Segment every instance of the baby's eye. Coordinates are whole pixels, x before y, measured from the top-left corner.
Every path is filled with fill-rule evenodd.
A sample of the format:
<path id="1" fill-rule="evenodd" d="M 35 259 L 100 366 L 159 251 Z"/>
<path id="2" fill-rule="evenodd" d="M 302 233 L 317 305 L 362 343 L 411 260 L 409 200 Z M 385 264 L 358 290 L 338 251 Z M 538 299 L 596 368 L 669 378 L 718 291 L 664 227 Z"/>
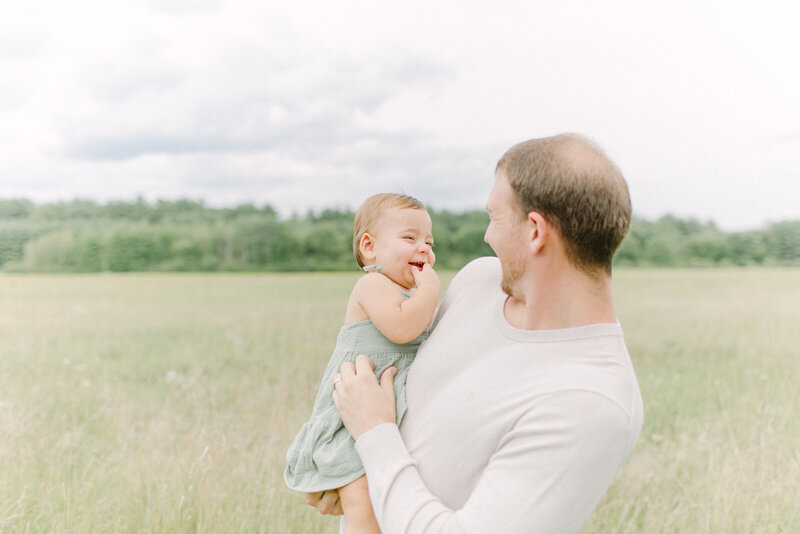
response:
<path id="1" fill-rule="evenodd" d="M 432 248 L 434 247 L 434 243 L 432 241 L 429 241 L 425 243 Z"/>
<path id="2" fill-rule="evenodd" d="M 403 236 L 404 239 L 409 240 L 415 240 L 415 237 L 410 235 L 405 235 L 407 236 Z"/>

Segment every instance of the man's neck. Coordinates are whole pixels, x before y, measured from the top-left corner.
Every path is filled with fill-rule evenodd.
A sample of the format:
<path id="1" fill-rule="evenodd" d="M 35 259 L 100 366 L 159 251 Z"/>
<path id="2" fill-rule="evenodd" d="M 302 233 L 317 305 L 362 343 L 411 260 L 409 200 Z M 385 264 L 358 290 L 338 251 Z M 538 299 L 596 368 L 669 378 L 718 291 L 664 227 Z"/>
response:
<path id="1" fill-rule="evenodd" d="M 520 281 L 512 296 L 507 299 L 504 309 L 506 320 L 516 328 L 532 330 L 543 330 L 568 328 L 600 323 L 616 323 L 616 317 L 613 304 L 610 276 L 605 275 L 594 278 L 570 266 L 540 275 L 537 279 L 529 273 Z"/>

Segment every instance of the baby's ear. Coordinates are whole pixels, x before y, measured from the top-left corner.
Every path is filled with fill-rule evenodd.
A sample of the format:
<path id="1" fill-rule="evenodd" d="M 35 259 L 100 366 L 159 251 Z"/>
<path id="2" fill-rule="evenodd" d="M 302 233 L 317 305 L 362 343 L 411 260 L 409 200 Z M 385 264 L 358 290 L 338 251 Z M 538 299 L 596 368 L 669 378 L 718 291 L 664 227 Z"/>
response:
<path id="1" fill-rule="evenodd" d="M 359 244 L 359 249 L 362 256 L 367 260 L 372 261 L 376 258 L 375 251 L 374 240 L 372 236 L 366 231 L 361 237 Z"/>

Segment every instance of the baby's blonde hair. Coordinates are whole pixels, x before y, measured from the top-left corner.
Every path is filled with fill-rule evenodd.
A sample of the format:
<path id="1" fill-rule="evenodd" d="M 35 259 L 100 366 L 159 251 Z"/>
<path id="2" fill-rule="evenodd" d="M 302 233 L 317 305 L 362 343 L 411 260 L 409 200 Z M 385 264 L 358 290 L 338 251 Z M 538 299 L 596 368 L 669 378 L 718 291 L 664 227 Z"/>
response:
<path id="1" fill-rule="evenodd" d="M 359 208 L 355 215 L 353 241 L 353 249 L 355 257 L 360 267 L 365 267 L 365 262 L 360 250 L 359 245 L 362 236 L 374 226 L 384 212 L 389 209 L 394 208 L 416 209 L 425 210 L 423 203 L 417 199 L 408 195 L 391 193 L 382 193 L 368 197 Z"/>

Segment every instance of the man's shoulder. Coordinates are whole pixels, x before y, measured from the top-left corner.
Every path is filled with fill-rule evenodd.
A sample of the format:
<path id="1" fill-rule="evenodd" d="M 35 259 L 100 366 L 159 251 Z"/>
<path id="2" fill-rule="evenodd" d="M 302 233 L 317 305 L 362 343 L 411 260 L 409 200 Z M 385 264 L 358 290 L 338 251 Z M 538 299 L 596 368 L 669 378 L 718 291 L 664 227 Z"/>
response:
<path id="1" fill-rule="evenodd" d="M 499 282 L 502 273 L 498 258 L 494 257 L 480 257 L 470 262 L 459 271 L 454 278 L 450 286 L 457 290 L 461 287 L 471 286 L 477 283 L 492 283 Z"/>
<path id="2" fill-rule="evenodd" d="M 460 270 L 459 274 L 463 273 L 482 272 L 492 272 L 500 270 L 500 264 L 498 258 L 494 256 L 486 256 L 477 258 L 471 261 Z"/>
<path id="3" fill-rule="evenodd" d="M 495 290 L 499 291 L 501 275 L 499 260 L 494 257 L 482 257 L 472 261 L 461 269 L 454 277 L 450 283 L 436 314 L 433 325 L 437 326 L 440 320 L 451 308 L 456 301 L 462 301 L 464 297 L 470 297 L 470 301 L 474 302 L 478 295 L 490 295 Z"/>

